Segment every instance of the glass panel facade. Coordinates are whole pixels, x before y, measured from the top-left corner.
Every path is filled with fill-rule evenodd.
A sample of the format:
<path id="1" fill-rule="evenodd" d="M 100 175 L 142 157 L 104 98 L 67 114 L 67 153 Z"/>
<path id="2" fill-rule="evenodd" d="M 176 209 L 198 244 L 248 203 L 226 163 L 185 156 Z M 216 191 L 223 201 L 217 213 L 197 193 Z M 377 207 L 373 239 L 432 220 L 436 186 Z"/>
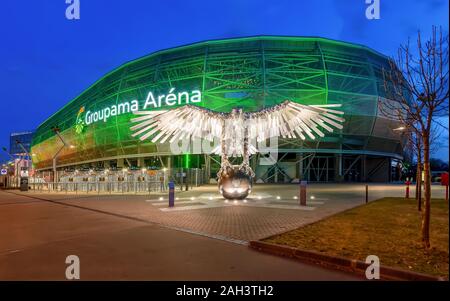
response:
<path id="1" fill-rule="evenodd" d="M 320 38 L 286 37 L 263 37 L 256 37 L 208 41 L 161 51 L 125 64 L 106 75 L 40 125 L 33 138 L 32 147 L 34 166 L 39 169 L 52 167 L 51 159 L 61 145 L 52 128 L 57 126 L 65 140 L 74 147 L 64 149 L 58 159 L 58 164 L 64 165 L 80 162 L 107 160 L 137 154 L 153 154 L 167 152 L 167 145 L 153 145 L 150 141 L 142 142 L 131 136 L 130 120 L 133 116 L 132 109 L 123 108 L 120 114 L 98 115 L 98 121 L 88 124 L 88 115 L 135 101 L 142 110 L 150 91 L 156 97 L 174 92 L 181 99 L 194 90 L 201 90 L 201 101 L 197 105 L 216 111 L 228 112 L 235 107 L 242 107 L 247 111 L 254 111 L 280 103 L 287 99 L 304 104 L 341 104 L 346 118 L 343 131 L 338 131 L 311 145 L 316 148 L 324 147 L 336 151 L 347 148 L 360 149 L 367 147 L 375 151 L 388 149 L 394 154 L 401 155 L 400 138 L 385 126 L 385 119 L 381 120 L 377 107 L 379 97 L 389 98 L 384 88 L 381 69 L 389 67 L 387 57 L 363 46 Z M 170 108 L 186 104 L 183 100 Z M 163 104 L 154 110 L 168 108 Z"/>

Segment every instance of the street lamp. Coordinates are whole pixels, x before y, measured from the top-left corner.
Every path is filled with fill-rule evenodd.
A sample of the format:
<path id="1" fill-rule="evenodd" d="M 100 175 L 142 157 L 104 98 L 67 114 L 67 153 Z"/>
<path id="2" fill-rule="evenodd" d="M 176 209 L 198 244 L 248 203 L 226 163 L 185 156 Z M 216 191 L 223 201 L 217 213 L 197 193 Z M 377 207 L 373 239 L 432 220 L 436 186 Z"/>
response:
<path id="1" fill-rule="evenodd" d="M 402 131 L 406 130 L 406 127 L 405 126 L 401 126 L 392 130 L 395 131 Z"/>

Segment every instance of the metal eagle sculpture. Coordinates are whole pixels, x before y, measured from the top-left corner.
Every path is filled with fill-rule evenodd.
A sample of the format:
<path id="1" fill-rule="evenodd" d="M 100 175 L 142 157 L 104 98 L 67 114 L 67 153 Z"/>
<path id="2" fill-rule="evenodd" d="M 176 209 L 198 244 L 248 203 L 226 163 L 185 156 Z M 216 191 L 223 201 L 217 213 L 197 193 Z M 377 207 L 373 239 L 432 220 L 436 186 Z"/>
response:
<path id="1" fill-rule="evenodd" d="M 212 142 L 214 138 L 220 138 L 220 145 L 213 149 L 212 153 L 221 155 L 221 166 L 217 174 L 220 193 L 227 199 L 244 199 L 251 191 L 253 179 L 255 175 L 249 164 L 249 156 L 258 152 L 257 148 L 248 141 L 253 140 L 260 142 L 272 137 L 297 138 L 304 140 L 308 137 L 313 140 L 318 136 L 325 137 L 324 131 L 331 132 L 335 129 L 342 129 L 342 124 L 345 120 L 341 116 L 344 112 L 332 109 L 342 106 L 338 104 L 316 105 L 303 105 L 287 100 L 280 104 L 254 112 L 244 112 L 238 107 L 227 113 L 218 112 L 191 105 L 187 105 L 171 110 L 149 111 L 137 111 L 133 113 L 138 117 L 132 118 L 131 122 L 136 124 L 131 127 L 133 137 L 138 137 L 142 141 L 150 138 L 153 143 L 172 142 L 183 139 L 201 138 Z M 244 161 L 239 165 L 231 165 L 228 159 L 230 157 L 242 156 Z"/>

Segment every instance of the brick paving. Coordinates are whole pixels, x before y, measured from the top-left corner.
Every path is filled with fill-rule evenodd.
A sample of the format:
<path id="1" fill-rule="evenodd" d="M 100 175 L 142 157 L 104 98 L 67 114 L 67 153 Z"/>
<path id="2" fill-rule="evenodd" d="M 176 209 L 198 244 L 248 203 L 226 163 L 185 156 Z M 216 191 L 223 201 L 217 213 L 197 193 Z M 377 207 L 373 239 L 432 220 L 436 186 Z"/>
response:
<path id="1" fill-rule="evenodd" d="M 313 210 L 296 210 L 281 207 L 297 206 L 297 202 L 294 198 L 298 193 L 298 185 L 256 185 L 253 190 L 252 197 L 246 205 L 241 202 L 234 206 L 233 201 L 226 205 L 217 195 L 216 186 L 205 186 L 190 191 L 176 194 L 179 199 L 176 203 L 176 208 L 187 207 L 182 210 L 171 210 L 161 211 L 168 199 L 166 195 L 97 195 L 76 195 L 36 193 L 31 195 L 63 203 L 101 211 L 141 220 L 167 227 L 243 243 L 263 238 L 293 229 L 319 220 L 342 211 L 365 203 L 364 185 L 342 185 L 318 184 L 309 186 L 308 195 L 308 201 Z M 384 196 L 402 196 L 404 186 L 399 185 L 373 185 L 370 189 L 370 201 Z M 262 203 L 258 203 L 257 195 L 264 196 Z M 205 199 L 210 199 L 214 194 L 214 201 L 200 200 L 201 195 Z M 209 202 L 213 203 L 210 208 L 205 204 Z M 272 208 L 261 207 L 269 204 Z M 309 199 L 314 194 L 314 200 Z M 160 202 L 160 197 L 166 198 Z M 195 200 L 190 199 L 195 196 Z"/>

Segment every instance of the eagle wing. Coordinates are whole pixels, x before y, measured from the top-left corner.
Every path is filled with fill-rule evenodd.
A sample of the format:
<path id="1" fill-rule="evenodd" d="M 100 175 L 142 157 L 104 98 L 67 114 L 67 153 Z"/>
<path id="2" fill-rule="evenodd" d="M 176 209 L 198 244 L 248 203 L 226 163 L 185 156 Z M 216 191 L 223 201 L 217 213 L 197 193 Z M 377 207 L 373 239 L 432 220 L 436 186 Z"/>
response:
<path id="1" fill-rule="evenodd" d="M 169 143 L 186 138 L 201 138 L 213 141 L 214 137 L 221 137 L 222 131 L 222 117 L 220 113 L 213 112 L 206 109 L 190 105 L 186 105 L 172 110 L 150 111 L 138 111 L 133 113 L 138 117 L 131 118 L 131 123 L 137 123 L 130 128 L 133 132 L 132 137 L 138 137 L 142 141 L 152 137 L 151 141 L 154 143 L 158 142 L 163 143 L 169 139 Z"/>
<path id="2" fill-rule="evenodd" d="M 243 133 L 246 129 L 248 140 L 256 139 L 258 143 L 272 137 L 295 138 L 299 137 L 304 140 L 308 137 L 313 140 L 318 136 L 325 137 L 324 131 L 332 132 L 336 129 L 343 129 L 342 124 L 345 120 L 341 116 L 345 113 L 334 109 L 340 107 L 340 104 L 318 105 L 304 105 L 289 101 L 285 101 L 281 104 L 256 112 L 244 113 L 244 118 L 232 119 L 229 113 L 220 113 L 211 111 L 204 108 L 188 105 L 171 110 L 153 111 L 138 111 L 133 113 L 137 116 L 130 120 L 136 124 L 131 127 L 133 137 L 138 137 L 142 141 L 152 137 L 150 141 L 163 143 L 167 141 L 171 143 L 177 140 L 196 138 L 206 139 L 211 142 L 215 138 L 226 139 L 228 152 L 232 154 L 242 154 Z M 258 150 L 249 142 L 249 153 L 254 153 Z M 219 145 L 211 152 L 220 154 L 221 150 Z M 225 130 L 224 136 L 222 136 L 222 130 Z"/>
<path id="3" fill-rule="evenodd" d="M 324 131 L 332 132 L 336 129 L 343 129 L 342 123 L 346 120 L 341 117 L 344 112 L 333 109 L 342 106 L 339 104 L 317 105 L 303 105 L 287 100 L 280 104 L 263 110 L 258 112 L 250 113 L 246 113 L 246 123 L 249 139 L 256 139 L 257 143 L 272 137 L 294 138 L 298 137 L 305 141 L 307 135 L 313 141 L 317 136 L 324 137 Z"/>

